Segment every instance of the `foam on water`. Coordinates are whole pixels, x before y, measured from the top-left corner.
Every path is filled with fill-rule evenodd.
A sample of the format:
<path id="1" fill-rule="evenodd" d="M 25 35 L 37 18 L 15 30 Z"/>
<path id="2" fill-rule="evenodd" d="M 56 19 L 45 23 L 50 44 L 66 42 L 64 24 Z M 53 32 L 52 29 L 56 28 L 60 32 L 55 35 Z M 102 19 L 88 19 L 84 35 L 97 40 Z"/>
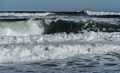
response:
<path id="1" fill-rule="evenodd" d="M 0 16 L 14 16 L 19 17 L 17 16 L 21 17 L 19 16 L 25 16 L 23 17 L 28 16 L 35 16 L 33 17 L 38 16 L 36 17 L 41 16 L 47 16 L 51 14 L 54 14 L 49 12 L 43 13 L 14 13 L 10 12 L 12 13 L 7 12 L 9 13 L 6 12 L 4 13 L 0 13 Z"/>
<path id="2" fill-rule="evenodd" d="M 118 25 L 119 19 L 109 18 L 97 18 L 93 17 L 75 16 L 53 16 L 53 19 L 47 19 L 35 20 L 36 16 L 45 16 L 50 14 L 48 13 L 42 14 L 34 14 L 16 13 L 1 13 L 0 15 L 3 16 L 18 16 L 16 17 L 23 16 L 30 16 L 30 19 L 29 20 L 19 21 L 0 21 L 0 55 L 0 63 L 7 62 L 24 62 L 41 61 L 52 59 L 52 60 L 59 59 L 63 59 L 78 56 L 82 55 L 91 56 L 105 54 L 109 52 L 119 52 L 120 50 L 120 32 L 114 32 L 110 33 L 106 32 L 102 32 L 96 31 L 98 32 L 82 30 L 84 32 L 75 34 L 73 33 L 67 34 L 63 32 L 59 33 L 49 34 L 43 34 L 44 30 L 45 32 L 44 23 L 45 23 L 48 25 L 53 21 L 57 22 L 59 20 L 71 21 L 78 22 L 86 22 L 85 24 L 86 26 L 94 21 L 101 22 L 105 22 Z M 31 18 L 31 15 L 32 16 L 34 17 Z"/>
<path id="3" fill-rule="evenodd" d="M 85 12 L 89 15 L 120 15 L 120 13 L 118 12 L 106 12 L 104 11 L 98 12 L 86 10 Z"/>
<path id="4" fill-rule="evenodd" d="M 16 37 L 10 36 L 2 37 L 0 41 L 1 41 L 0 52 L 1 53 L 0 58 L 0 63 L 7 62 L 31 62 L 44 60 L 53 59 L 51 60 L 59 59 L 63 59 L 80 55 L 85 55 L 92 56 L 96 55 L 105 54 L 109 52 L 119 52 L 120 50 L 120 44 L 118 39 L 120 38 L 120 33 L 103 33 L 87 32 L 84 34 L 71 34 L 67 35 L 66 33 L 56 34 L 47 35 L 33 36 L 25 36 L 21 37 L 21 36 Z M 117 40 L 114 39 L 117 38 Z"/>
<path id="5" fill-rule="evenodd" d="M 0 24 L 0 28 L 1 32 L 0 30 L 0 36 L 19 36 L 32 35 L 38 35 L 39 33 L 39 35 L 44 31 L 44 27 L 43 29 L 41 21 L 33 21 L 33 19 L 29 19 L 31 20 L 23 21 L 14 21 L 16 22 L 12 21 L 14 22 L 8 21 L 9 22 L 4 21 L 0 21 L 1 22 Z"/>
<path id="6" fill-rule="evenodd" d="M 18 13 L 8 14 L 10 13 L 5 13 L 5 15 L 0 15 L 1 20 L 0 21 L 0 73 L 31 73 L 29 72 L 36 73 L 119 73 L 120 71 L 120 41 L 119 22 L 119 18 L 103 18 L 93 17 L 90 15 L 86 16 L 74 16 L 74 12 L 69 14 L 72 16 L 62 14 L 60 15 L 47 16 L 43 14 L 44 15 L 34 14 Z M 46 29 L 45 25 L 50 25 L 49 28 L 51 28 L 55 27 L 56 31 L 58 31 L 54 33 L 44 34 L 44 33 Z M 80 27 L 77 29 L 80 29 L 80 32 L 75 33 L 71 31 L 74 31 L 78 26 L 75 25 L 85 25 L 81 27 L 86 28 L 87 29 L 83 29 Z M 101 29 L 109 28 L 115 31 L 109 32 L 106 31 L 110 29 L 108 29 L 104 32 L 105 31 L 100 31 L 99 29 L 103 28 Z M 24 18 L 26 17 L 26 15 L 28 20 L 19 20 L 19 18 Z M 58 27 L 61 29 L 57 29 L 56 23 L 63 26 Z M 91 30 L 87 32 L 90 28 L 95 29 L 98 31 Z M 66 29 L 62 29 L 66 27 L 71 27 L 66 30 Z M 65 31 L 60 32 L 57 30 L 65 30 Z M 52 22 L 55 23 L 55 25 L 53 25 L 52 26 Z M 106 13 L 107 14 L 105 15 L 110 14 L 112 13 Z M 62 25 L 66 24 L 68 25 L 64 26 Z M 70 33 L 64 33 L 68 31 Z M 7 20 L 5 19 L 3 18 L 7 18 Z M 103 15 L 102 13 L 99 14 Z M 10 18 L 15 18 L 13 19 Z M 91 26 L 88 25 L 90 24 Z M 98 25 L 103 25 L 101 26 Z"/>

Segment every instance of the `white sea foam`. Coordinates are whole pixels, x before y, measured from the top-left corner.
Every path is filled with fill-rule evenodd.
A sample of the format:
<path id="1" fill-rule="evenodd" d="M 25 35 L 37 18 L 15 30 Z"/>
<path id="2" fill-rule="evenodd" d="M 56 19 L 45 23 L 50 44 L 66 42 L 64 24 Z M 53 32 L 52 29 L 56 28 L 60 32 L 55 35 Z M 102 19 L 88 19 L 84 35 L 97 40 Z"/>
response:
<path id="1" fill-rule="evenodd" d="M 39 35 L 43 33 L 44 31 L 44 27 L 43 29 L 42 22 L 40 21 L 33 21 L 35 20 L 31 18 L 30 20 L 24 21 L 9 22 L 4 22 L 0 21 L 1 22 L 0 25 L 0 36 L 19 36 L 32 35 Z"/>
<path id="2" fill-rule="evenodd" d="M 18 17 L 24 16 L 22 17 L 27 17 L 30 16 L 28 17 L 33 16 L 38 16 L 36 17 L 41 16 L 46 16 L 54 13 L 47 12 L 45 13 L 0 13 L 0 16 L 18 16 L 16 17 L 20 16 Z"/>
<path id="3" fill-rule="evenodd" d="M 86 10 L 85 12 L 89 15 L 120 15 L 120 13 L 118 12 L 105 12 L 103 11 L 99 12 L 95 11 L 97 12 L 93 11 Z"/>
<path id="4" fill-rule="evenodd" d="M 72 33 L 68 35 L 64 33 L 58 34 L 45 35 L 35 36 L 36 35 L 32 36 L 8 36 L 0 38 L 1 45 L 0 48 L 0 61 L 1 63 L 6 62 L 27 62 L 43 60 L 52 59 L 63 59 L 80 55 L 87 55 L 92 56 L 98 54 L 96 55 L 104 54 L 110 52 L 118 52 L 120 51 L 120 47 L 119 42 L 120 42 L 119 37 L 120 39 L 120 33 L 105 33 L 99 32 L 101 33 L 89 32 L 84 34 L 72 34 Z M 6 44 L 8 45 L 5 45 Z"/>

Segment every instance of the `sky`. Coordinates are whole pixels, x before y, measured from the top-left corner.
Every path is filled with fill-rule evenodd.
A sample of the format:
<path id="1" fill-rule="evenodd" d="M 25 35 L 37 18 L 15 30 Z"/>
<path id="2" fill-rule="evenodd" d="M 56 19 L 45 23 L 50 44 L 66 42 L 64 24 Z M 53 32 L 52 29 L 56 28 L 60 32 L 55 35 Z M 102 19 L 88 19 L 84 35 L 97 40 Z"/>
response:
<path id="1" fill-rule="evenodd" d="M 87 10 L 102 11 L 120 11 L 120 0 L 0 0 L 0 11 L 77 11 L 77 10 L 79 11 L 89 9 Z"/>

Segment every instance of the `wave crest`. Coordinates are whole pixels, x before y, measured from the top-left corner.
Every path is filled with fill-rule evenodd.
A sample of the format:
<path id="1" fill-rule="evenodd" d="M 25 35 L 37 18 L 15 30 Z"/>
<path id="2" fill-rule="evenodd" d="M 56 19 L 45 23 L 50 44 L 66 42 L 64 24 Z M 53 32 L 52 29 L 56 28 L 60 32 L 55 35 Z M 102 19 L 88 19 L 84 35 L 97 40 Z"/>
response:
<path id="1" fill-rule="evenodd" d="M 120 15 L 120 12 L 103 12 L 105 11 L 98 12 L 86 10 L 85 12 L 89 15 Z"/>

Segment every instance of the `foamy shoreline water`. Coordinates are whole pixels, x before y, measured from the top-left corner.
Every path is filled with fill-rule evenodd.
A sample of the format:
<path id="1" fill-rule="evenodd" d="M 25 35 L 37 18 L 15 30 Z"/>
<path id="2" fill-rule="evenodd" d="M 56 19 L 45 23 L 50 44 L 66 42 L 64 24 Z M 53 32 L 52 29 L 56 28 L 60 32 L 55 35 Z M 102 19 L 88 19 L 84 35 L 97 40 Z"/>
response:
<path id="1" fill-rule="evenodd" d="M 120 53 L 119 55 L 120 49 L 120 38 L 119 25 L 120 25 L 119 21 L 120 21 L 119 17 L 115 18 L 102 18 L 83 15 L 74 15 L 74 13 L 69 15 L 62 14 L 56 15 L 54 14 L 50 15 L 48 15 L 52 13 L 34 14 L 29 14 L 5 13 L 0 13 L 0 18 L 6 18 L 10 20 L 10 21 L 3 19 L 5 20 L 0 20 L 0 71 L 1 73 L 5 73 L 9 71 L 11 73 L 27 73 L 31 72 L 36 73 L 54 73 L 52 72 L 59 73 L 95 73 L 93 72 L 102 73 L 118 73 L 120 72 L 119 68 L 120 64 L 119 58 L 120 60 Z M 99 14 L 99 12 L 96 13 L 90 12 L 94 14 L 91 15 L 106 15 L 111 14 L 109 15 L 114 15 L 113 13 L 109 13 Z M 23 18 L 27 16 L 27 20 L 20 20 L 19 22 L 19 18 Z M 11 19 L 11 17 L 18 18 L 18 21 Z M 45 31 L 50 32 L 48 33 L 44 33 Z M 37 21 L 36 18 L 40 18 Z M 115 14 L 116 15 L 119 13 Z M 98 25 L 103 25 L 101 26 Z"/>

